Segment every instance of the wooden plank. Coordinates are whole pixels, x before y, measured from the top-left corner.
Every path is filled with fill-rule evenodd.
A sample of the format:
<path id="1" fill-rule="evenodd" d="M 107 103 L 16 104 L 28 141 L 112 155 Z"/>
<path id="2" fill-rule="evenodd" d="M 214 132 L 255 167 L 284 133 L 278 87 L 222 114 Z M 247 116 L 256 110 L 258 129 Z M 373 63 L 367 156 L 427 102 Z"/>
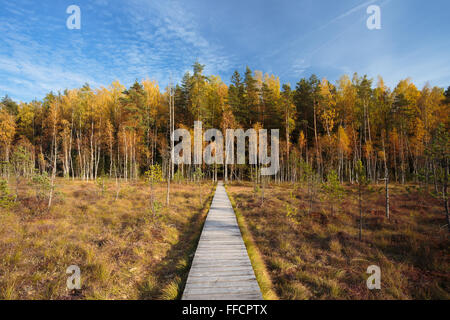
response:
<path id="1" fill-rule="evenodd" d="M 225 287 L 215 287 L 211 288 L 197 287 L 191 287 L 190 289 L 186 290 L 186 294 L 231 294 L 229 295 L 240 294 L 254 294 L 256 290 L 259 290 L 259 287 L 257 285 L 249 286 L 245 286 L 237 285 L 239 286 Z"/>
<path id="2" fill-rule="evenodd" d="M 231 294 L 226 294 L 223 293 L 219 294 L 187 294 L 183 296 L 183 300 L 261 300 L 261 294 L 256 293 L 248 294 L 237 294 L 239 293 Z"/>
<path id="3" fill-rule="evenodd" d="M 235 282 L 251 280 L 256 280 L 255 276 L 241 275 L 243 276 L 215 276 L 201 277 L 197 277 L 193 276 L 188 279 L 187 283 L 192 283 L 211 282 L 219 282 L 228 281 Z"/>
<path id="4" fill-rule="evenodd" d="M 182 299 L 187 300 L 218 300 L 222 299 L 237 300 L 262 300 L 262 295 L 249 259 L 248 254 L 239 229 L 234 211 L 222 182 L 219 182 L 204 226 L 188 277 Z"/>
<path id="5" fill-rule="evenodd" d="M 232 276 L 238 274 L 244 276 L 250 276 L 254 275 L 253 270 L 249 270 L 249 268 L 246 268 L 246 270 L 237 270 L 237 271 L 230 268 L 229 269 L 221 270 L 216 270 L 212 271 L 211 269 L 209 270 L 194 270 L 191 275 L 191 273 L 189 274 L 193 277 L 212 277 L 214 276 L 219 277 L 224 276 L 224 277 L 228 276 Z"/>
<path id="6" fill-rule="evenodd" d="M 252 280 L 256 279 L 253 277 L 249 277 L 242 279 L 242 276 L 238 279 L 227 277 L 229 278 L 212 278 L 204 279 L 206 278 L 198 279 L 194 279 L 193 277 L 189 283 L 194 283 L 199 287 L 210 286 L 225 287 L 230 286 L 234 286 L 237 284 L 235 283 L 240 283 L 244 282 L 248 280 Z"/>
<path id="7" fill-rule="evenodd" d="M 208 261 L 206 262 L 204 262 L 196 263 L 191 266 L 191 270 L 194 268 L 198 269 L 209 268 L 207 269 L 218 268 L 224 268 L 224 264 L 218 264 L 214 262 Z M 251 264 L 245 261 L 241 261 L 233 265 L 234 268 L 244 266 L 248 268 L 250 267 L 251 268 L 252 267 Z"/>

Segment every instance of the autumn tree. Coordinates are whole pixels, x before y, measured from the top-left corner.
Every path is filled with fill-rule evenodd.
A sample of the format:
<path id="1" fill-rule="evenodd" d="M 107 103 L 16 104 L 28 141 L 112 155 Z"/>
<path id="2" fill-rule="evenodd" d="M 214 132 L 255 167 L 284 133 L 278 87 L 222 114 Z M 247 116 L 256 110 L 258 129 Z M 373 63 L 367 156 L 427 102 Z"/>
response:
<path id="1" fill-rule="evenodd" d="M 2 173 L 3 177 L 9 177 L 9 170 L 8 163 L 9 165 L 11 145 L 15 134 L 16 126 L 14 116 L 9 113 L 4 109 L 0 109 L 0 137 L 1 145 L 3 156 L 4 165 L 2 165 Z"/>
<path id="2" fill-rule="evenodd" d="M 127 87 L 116 81 L 107 87 L 91 88 L 88 84 L 59 93 L 50 92 L 41 101 L 17 102 L 6 96 L 0 102 L 0 153 L 3 175 L 7 177 L 11 167 L 15 173 L 24 174 L 19 161 L 12 160 L 12 153 L 24 149 L 29 153 L 31 163 L 27 171 L 36 168 L 41 175 L 47 172 L 49 181 L 59 176 L 92 180 L 104 175 L 115 178 L 120 190 L 120 180 L 136 179 L 147 171 L 151 165 L 159 164 L 165 178 L 193 179 L 198 167 L 206 177 L 217 181 L 222 174 L 225 180 L 254 179 L 255 185 L 263 182 L 259 174 L 262 164 L 248 165 L 173 165 L 170 160 L 173 147 L 170 136 L 175 128 L 184 128 L 192 132 L 195 120 L 202 120 L 204 129 L 221 128 L 224 132 L 230 128 L 279 129 L 282 133 L 280 140 L 280 170 L 265 182 L 301 181 L 307 170 L 314 181 L 326 181 L 326 174 L 335 171 L 340 182 L 358 183 L 358 160 L 363 165 L 367 180 L 376 183 L 384 179 L 388 196 L 389 183 L 420 183 L 427 192 L 432 185 L 434 194 L 442 195 L 445 178 L 445 164 L 430 147 L 437 145 L 436 136 L 450 127 L 449 112 L 450 90 L 426 85 L 420 91 L 409 78 L 402 80 L 391 90 L 380 76 L 376 85 L 365 75 L 342 76 L 336 83 L 312 75 L 297 82 L 295 89 L 286 84 L 282 84 L 277 76 L 246 68 L 240 73 L 236 70 L 227 83 L 218 76 L 205 74 L 205 66 L 196 62 L 180 81 L 162 93 L 156 80 L 137 80 Z"/>

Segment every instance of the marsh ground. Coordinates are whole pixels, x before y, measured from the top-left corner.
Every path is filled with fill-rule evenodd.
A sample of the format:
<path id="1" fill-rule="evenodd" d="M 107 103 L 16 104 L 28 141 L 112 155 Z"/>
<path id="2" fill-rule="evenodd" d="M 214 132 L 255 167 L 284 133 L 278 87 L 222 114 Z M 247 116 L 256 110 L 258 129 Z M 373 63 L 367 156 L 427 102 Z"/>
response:
<path id="1" fill-rule="evenodd" d="M 119 190 L 114 180 L 106 180 L 104 190 L 95 182 L 87 182 L 58 179 L 56 185 L 56 198 L 50 210 L 45 210 L 46 202 L 40 203 L 36 199 L 34 189 L 25 183 L 20 183 L 18 202 L 11 208 L 0 208 L 0 299 L 175 299 L 180 294 L 208 208 L 214 188 L 212 184 L 171 184 L 171 205 L 166 207 L 166 185 L 162 183 L 155 186 L 158 213 L 153 216 L 149 209 L 149 186 L 144 181 L 121 183 Z M 66 267 L 77 264 L 81 270 L 82 290 L 70 292 L 65 285 L 67 280 Z M 200 201 L 200 191 L 203 195 Z"/>
<path id="2" fill-rule="evenodd" d="M 450 244 L 448 231 L 445 226 L 445 216 L 441 202 L 414 186 L 391 185 L 391 220 L 384 218 L 384 185 L 371 185 L 364 196 L 363 207 L 363 237 L 361 242 L 358 238 L 359 211 L 356 186 L 345 186 L 344 197 L 341 203 L 334 203 L 334 214 L 325 194 L 319 192 L 314 198 L 313 208 L 311 212 L 306 187 L 291 184 L 271 185 L 266 188 L 264 202 L 261 206 L 261 190 L 255 189 L 251 183 L 232 183 L 226 187 L 238 212 L 244 219 L 253 241 L 261 256 L 271 280 L 273 288 L 280 299 L 450 299 Z M 381 269 L 381 290 L 368 290 L 366 286 L 368 265 L 378 265 Z"/>

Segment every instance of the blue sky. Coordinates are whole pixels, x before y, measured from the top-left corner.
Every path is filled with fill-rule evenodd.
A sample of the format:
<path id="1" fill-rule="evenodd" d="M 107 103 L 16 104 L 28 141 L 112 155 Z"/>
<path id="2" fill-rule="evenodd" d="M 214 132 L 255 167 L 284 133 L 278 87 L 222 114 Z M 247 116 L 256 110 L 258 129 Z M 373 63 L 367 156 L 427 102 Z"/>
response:
<path id="1" fill-rule="evenodd" d="M 252 69 L 274 74 L 294 86 L 301 77 L 309 77 L 313 72 L 334 82 L 343 74 L 367 74 L 375 79 L 380 74 L 392 88 L 398 80 L 410 77 L 420 88 L 427 83 L 443 87 L 450 86 L 450 0 L 425 1 L 421 0 L 290 0 L 265 1 L 249 0 L 185 0 L 181 1 L 161 0 L 112 0 L 68 1 L 0 0 L 0 97 L 6 94 L 17 100 L 30 101 L 35 98 L 42 99 L 47 92 L 79 87 L 87 82 L 93 87 L 107 86 L 115 79 L 128 86 L 136 79 L 156 79 L 163 88 L 171 77 L 177 82 L 196 60 L 206 65 L 206 74 L 217 74 L 228 84 L 233 70 L 244 71 L 246 64 Z M 381 6 L 381 30 L 367 30 L 367 7 L 372 4 Z M 73 3 L 81 8 L 81 30 L 68 30 L 66 8 Z"/>

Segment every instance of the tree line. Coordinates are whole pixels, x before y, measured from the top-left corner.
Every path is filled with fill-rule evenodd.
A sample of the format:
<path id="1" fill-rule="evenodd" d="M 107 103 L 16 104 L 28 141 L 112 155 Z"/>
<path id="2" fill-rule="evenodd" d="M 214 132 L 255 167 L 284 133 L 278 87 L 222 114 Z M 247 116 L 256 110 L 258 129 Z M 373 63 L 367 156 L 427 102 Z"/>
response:
<path id="1" fill-rule="evenodd" d="M 193 179 L 197 168 L 189 165 L 176 166 L 170 162 L 170 135 L 176 127 L 193 131 L 194 120 L 203 121 L 203 129 L 216 128 L 224 130 L 229 128 L 280 129 L 280 170 L 273 180 L 295 182 L 304 178 L 308 165 L 321 181 L 333 170 L 340 181 L 354 183 L 357 179 L 357 163 L 361 160 L 368 180 L 376 182 L 383 179 L 403 183 L 412 181 L 434 186 L 436 192 L 441 192 L 448 176 L 450 87 L 446 89 L 427 85 L 419 90 L 410 79 L 400 80 L 394 89 L 388 88 L 380 76 L 376 84 L 365 75 L 342 76 L 335 84 L 314 75 L 300 79 L 294 89 L 288 84 L 281 84 L 278 77 L 247 68 L 242 74 L 235 71 L 228 86 L 216 75 L 204 75 L 204 66 L 196 62 L 192 72 L 187 72 L 179 83 L 161 90 L 156 81 L 144 80 L 127 88 L 117 81 L 106 88 L 93 89 L 87 84 L 81 88 L 48 93 L 42 101 L 22 102 L 18 103 L 5 96 L 0 103 L 1 170 L 3 176 L 16 175 L 29 176 L 38 171 L 66 177 L 90 180 L 102 176 L 112 176 L 126 180 L 135 179 L 146 172 L 151 165 L 160 164 L 165 179 Z M 204 176 L 214 179 L 221 175 L 225 180 L 246 179 L 258 180 L 258 166 L 230 165 L 200 166 Z"/>

